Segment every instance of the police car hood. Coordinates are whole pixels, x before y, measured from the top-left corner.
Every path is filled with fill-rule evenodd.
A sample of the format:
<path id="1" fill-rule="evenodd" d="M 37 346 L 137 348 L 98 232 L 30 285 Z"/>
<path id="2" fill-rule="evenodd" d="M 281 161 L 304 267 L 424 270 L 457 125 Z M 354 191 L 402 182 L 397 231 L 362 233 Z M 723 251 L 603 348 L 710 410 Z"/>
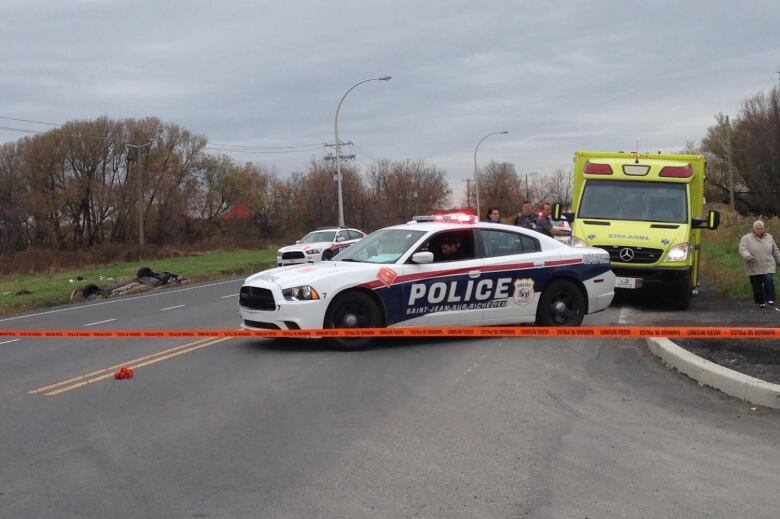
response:
<path id="1" fill-rule="evenodd" d="M 274 268 L 253 275 L 245 280 L 245 285 L 251 285 L 260 286 L 269 282 L 278 284 L 282 288 L 314 284 L 325 278 L 340 275 L 346 275 L 357 284 L 375 279 L 381 268 L 387 266 L 382 264 L 334 261 L 327 261 L 308 265 L 297 265 Z"/>
<path id="2" fill-rule="evenodd" d="M 305 243 L 295 244 L 283 247 L 279 249 L 279 253 L 298 251 L 304 252 L 311 249 L 318 249 L 323 250 L 331 247 L 332 242 L 314 242 L 312 243 Z"/>

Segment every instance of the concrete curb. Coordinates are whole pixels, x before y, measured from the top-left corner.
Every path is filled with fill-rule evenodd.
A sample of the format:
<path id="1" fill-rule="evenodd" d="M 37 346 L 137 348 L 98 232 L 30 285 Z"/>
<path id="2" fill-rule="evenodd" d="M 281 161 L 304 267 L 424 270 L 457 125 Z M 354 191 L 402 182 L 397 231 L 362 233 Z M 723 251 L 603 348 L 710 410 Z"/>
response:
<path id="1" fill-rule="evenodd" d="M 754 404 L 780 409 L 780 385 L 767 382 L 735 371 L 702 358 L 688 351 L 666 338 L 647 338 L 647 344 L 651 352 L 662 359 L 664 363 L 693 379 L 700 384 L 715 388 L 726 394 Z"/>

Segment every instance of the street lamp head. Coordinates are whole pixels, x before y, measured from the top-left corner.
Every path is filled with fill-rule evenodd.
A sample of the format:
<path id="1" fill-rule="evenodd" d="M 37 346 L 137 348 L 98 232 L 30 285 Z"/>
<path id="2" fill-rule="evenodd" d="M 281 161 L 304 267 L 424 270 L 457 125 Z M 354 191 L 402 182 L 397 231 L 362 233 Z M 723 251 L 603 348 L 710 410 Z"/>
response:
<path id="1" fill-rule="evenodd" d="M 378 79 L 382 81 L 387 81 L 391 79 L 393 77 L 389 75 L 387 75 L 385 76 L 379 77 Z"/>

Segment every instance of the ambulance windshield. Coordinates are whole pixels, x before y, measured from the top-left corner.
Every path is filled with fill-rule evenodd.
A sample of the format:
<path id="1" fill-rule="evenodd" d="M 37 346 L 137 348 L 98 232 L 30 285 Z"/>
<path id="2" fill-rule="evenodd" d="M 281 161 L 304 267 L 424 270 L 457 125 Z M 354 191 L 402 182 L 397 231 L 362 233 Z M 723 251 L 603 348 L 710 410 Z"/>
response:
<path id="1" fill-rule="evenodd" d="M 686 188 L 685 184 L 650 182 L 600 180 L 589 179 L 586 183 L 577 218 L 679 223 L 686 223 L 688 218 Z"/>

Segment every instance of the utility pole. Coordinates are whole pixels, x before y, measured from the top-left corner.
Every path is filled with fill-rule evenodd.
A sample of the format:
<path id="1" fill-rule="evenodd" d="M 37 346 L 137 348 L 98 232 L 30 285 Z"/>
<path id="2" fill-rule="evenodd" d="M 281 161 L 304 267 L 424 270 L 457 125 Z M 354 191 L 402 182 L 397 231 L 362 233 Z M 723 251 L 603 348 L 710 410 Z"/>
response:
<path id="1" fill-rule="evenodd" d="M 139 247 L 143 248 L 145 244 L 144 231 L 144 215 L 143 186 L 143 170 L 139 169 L 136 180 L 137 190 L 136 210 L 138 215 L 138 227 Z M 128 148 L 127 159 L 127 176 L 130 177 L 131 166 L 132 162 L 137 161 L 139 149 L 150 146 L 153 142 L 147 142 L 147 143 L 140 145 L 127 144 Z"/>
<path id="2" fill-rule="evenodd" d="M 732 159 L 731 134 L 731 129 L 729 116 L 726 116 L 726 143 L 727 161 L 729 176 L 729 188 L 730 206 L 732 210 L 735 208 L 734 193 L 734 177 Z"/>
<path id="3" fill-rule="evenodd" d="M 341 154 L 339 157 L 340 160 L 350 160 L 355 158 L 355 154 L 351 154 L 347 155 Z M 329 154 L 325 156 L 324 155 L 323 160 L 328 161 L 336 160 L 336 154 Z M 346 142 L 341 142 L 339 147 L 344 146 L 352 145 L 353 144 L 350 140 Z M 331 144 L 325 143 L 324 147 L 328 148 L 337 146 L 335 144 Z M 336 177 L 337 173 L 334 176 L 334 181 L 338 181 Z"/>
<path id="4" fill-rule="evenodd" d="M 525 177 L 525 190 L 526 194 L 525 199 L 529 201 L 530 201 L 529 189 L 528 182 L 528 175 L 526 172 Z"/>
<path id="5" fill-rule="evenodd" d="M 460 180 L 467 183 L 467 207 L 471 209 L 471 191 L 470 184 L 475 180 L 473 179 L 469 178 L 465 178 Z"/>

